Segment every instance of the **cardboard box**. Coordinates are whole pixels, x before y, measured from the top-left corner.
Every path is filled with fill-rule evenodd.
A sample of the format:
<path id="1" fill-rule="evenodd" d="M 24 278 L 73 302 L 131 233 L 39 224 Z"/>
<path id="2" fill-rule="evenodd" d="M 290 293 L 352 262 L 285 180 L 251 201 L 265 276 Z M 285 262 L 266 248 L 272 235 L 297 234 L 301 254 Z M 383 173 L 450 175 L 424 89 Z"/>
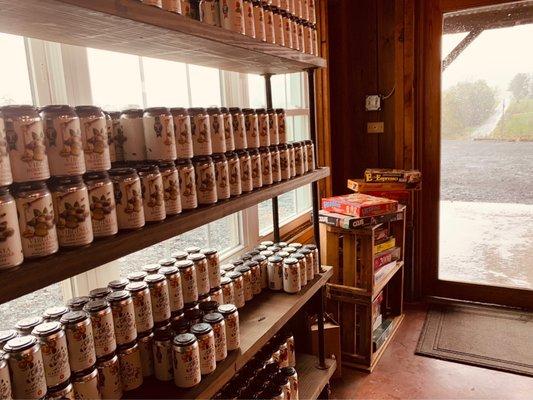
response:
<path id="1" fill-rule="evenodd" d="M 421 182 L 410 183 L 384 182 L 366 182 L 362 179 L 348 179 L 347 184 L 347 188 L 355 192 L 368 194 L 370 192 L 389 192 L 411 190 L 421 190 Z"/>
<path id="2" fill-rule="evenodd" d="M 331 358 L 333 354 L 337 361 L 337 367 L 332 377 L 333 379 L 342 377 L 341 356 L 340 326 L 328 321 L 326 321 L 324 325 L 325 347 L 325 353 L 327 358 Z M 318 326 L 316 323 L 311 325 L 312 354 L 316 355 L 318 358 Z"/>
<path id="3" fill-rule="evenodd" d="M 364 171 L 365 182 L 370 183 L 370 182 L 385 183 L 407 183 L 412 184 L 421 182 L 422 176 L 420 171 L 416 170 L 408 170 L 386 169 L 376 169 L 372 168 Z"/>
<path id="4" fill-rule="evenodd" d="M 397 210 L 397 202 L 398 201 L 356 193 L 354 194 L 325 198 L 322 199 L 322 209 L 330 212 L 359 217 L 366 217 L 390 213 Z"/>

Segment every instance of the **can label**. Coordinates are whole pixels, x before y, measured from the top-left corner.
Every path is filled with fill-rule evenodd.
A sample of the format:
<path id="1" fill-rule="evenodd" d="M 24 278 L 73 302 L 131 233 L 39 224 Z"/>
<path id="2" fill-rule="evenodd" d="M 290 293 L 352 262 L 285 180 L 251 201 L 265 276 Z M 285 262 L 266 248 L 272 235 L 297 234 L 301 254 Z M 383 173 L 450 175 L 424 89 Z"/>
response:
<path id="1" fill-rule="evenodd" d="M 266 147 L 270 146 L 270 139 L 269 118 L 268 114 L 260 114 L 258 115 L 259 137 L 259 141 L 260 147 Z"/>
<path id="2" fill-rule="evenodd" d="M 154 358 L 154 370 L 155 376 L 158 380 L 165 381 L 169 381 L 173 379 L 173 359 L 172 361 L 173 353 L 172 346 L 170 340 L 166 341 L 159 341 L 155 340 L 153 348 Z"/>
<path id="3" fill-rule="evenodd" d="M 112 117 L 112 133 L 113 145 L 115 149 L 116 157 L 116 161 L 124 161 L 124 144 L 125 140 L 124 131 L 120 121 L 120 118 Z"/>
<path id="4" fill-rule="evenodd" d="M 143 117 L 144 132 L 147 158 L 153 160 L 174 160 L 177 158 L 175 137 L 173 119 L 171 115 L 159 115 L 152 117 Z"/>
<path id="5" fill-rule="evenodd" d="M 225 324 L 224 320 L 219 323 L 213 324 L 212 327 L 214 333 L 215 349 L 215 356 L 217 362 L 223 361 L 227 356 L 226 332 Z"/>
<path id="6" fill-rule="evenodd" d="M 95 375 L 87 380 L 80 381 L 74 380 L 73 385 L 76 399 L 101 399 L 101 394 L 99 390 L 98 383 L 98 370 Z"/>
<path id="7" fill-rule="evenodd" d="M 4 120 L 0 116 L 0 186 L 6 186 L 11 184 L 13 180 L 11 170 L 10 162 L 9 158 L 8 145 L 6 135 Z"/>
<path id="8" fill-rule="evenodd" d="M 126 304 L 118 304 L 112 305 L 112 310 L 115 334 L 117 345 L 121 345 L 132 342 L 137 337 L 133 305 L 133 301 Z"/>
<path id="9" fill-rule="evenodd" d="M 123 396 L 121 379 L 120 378 L 120 374 L 118 358 L 115 357 L 113 363 L 106 365 L 98 365 L 98 387 L 103 399 L 119 399 Z"/>
<path id="10" fill-rule="evenodd" d="M 122 352 L 119 353 L 120 373 L 123 391 L 129 391 L 137 388 L 142 385 L 143 381 L 142 369 L 140 357 L 140 353 L 137 347 L 132 353 L 126 354 Z"/>
<path id="11" fill-rule="evenodd" d="M 283 267 L 281 263 L 268 263 L 268 268 L 269 288 L 272 290 L 278 291 L 283 289 Z"/>
<path id="12" fill-rule="evenodd" d="M 10 354 L 8 359 L 12 380 L 13 397 L 23 399 L 38 399 L 44 396 L 47 390 L 43 360 L 40 350 L 36 352 L 26 351 Z"/>
<path id="13" fill-rule="evenodd" d="M 247 272 L 242 274 L 243 278 L 243 283 L 244 297 L 245 301 L 249 301 L 252 300 L 253 296 L 253 292 L 251 278 L 251 272 Z"/>
<path id="14" fill-rule="evenodd" d="M 248 36 L 255 38 L 256 36 L 256 30 L 255 26 L 253 8 L 253 4 L 251 0 L 249 1 L 244 1 L 243 5 L 244 9 L 243 11 L 245 27 L 245 34 Z"/>
<path id="15" fill-rule="evenodd" d="M 17 211 L 15 202 L 11 197 L 11 199 L 0 204 L 0 269 L 8 268 L 19 265 L 23 262 L 23 255 L 19 224 L 17 218 Z"/>
<path id="16" fill-rule="evenodd" d="M 274 20 L 274 15 L 272 11 L 265 11 L 264 13 L 265 27 L 265 31 L 266 41 L 269 43 L 276 43 L 276 32 Z"/>
<path id="17" fill-rule="evenodd" d="M 288 367 L 289 366 L 288 353 L 288 349 L 286 343 L 282 343 L 279 348 L 280 354 L 279 358 L 280 368 Z"/>
<path id="18" fill-rule="evenodd" d="M 219 259 L 218 254 L 206 257 L 208 269 L 208 277 L 211 290 L 212 289 L 220 286 L 221 279 L 220 278 L 220 272 Z"/>
<path id="19" fill-rule="evenodd" d="M 194 302 L 198 300 L 198 292 L 196 280 L 196 274 L 194 268 L 188 268 L 180 271 L 182 282 L 183 295 L 183 299 L 184 303 L 189 303 Z"/>
<path id="20" fill-rule="evenodd" d="M 253 185 L 251 169 L 251 159 L 248 157 L 240 157 L 241 177 L 241 184 L 243 192 L 251 192 L 253 189 Z"/>
<path id="21" fill-rule="evenodd" d="M 70 365 L 72 371 L 75 372 L 81 371 L 92 367 L 96 361 L 96 357 L 94 341 L 92 329 L 90 323 L 88 324 L 76 324 L 71 326 L 67 326 L 65 330 L 67 339 Z"/>
<path id="22" fill-rule="evenodd" d="M 254 19 L 255 30 L 256 38 L 262 41 L 266 41 L 267 40 L 266 35 L 265 23 L 264 18 L 265 16 L 263 8 L 260 4 L 259 6 L 255 7 L 253 7 Z"/>
<path id="23" fill-rule="evenodd" d="M 223 118 L 221 114 L 216 114 L 214 115 L 210 115 L 210 121 L 211 125 L 210 130 L 211 130 L 212 152 L 215 153 L 226 153 L 226 143 L 224 131 L 224 122 Z"/>
<path id="24" fill-rule="evenodd" d="M 5 125 L 7 145 L 13 178 L 14 182 L 24 182 L 49 179 L 50 175 L 46 150 L 44 139 L 43 125 L 40 117 L 31 118 L 5 119 Z"/>
<path id="25" fill-rule="evenodd" d="M 165 211 L 167 215 L 175 215 L 181 213 L 182 210 L 180 193 L 179 186 L 179 175 L 177 171 L 174 169 L 162 172 L 162 180 L 163 184 L 164 196 Z"/>
<path id="26" fill-rule="evenodd" d="M 80 118 L 80 124 L 82 128 L 82 138 L 86 167 L 88 171 L 102 171 L 110 169 L 111 165 L 107 135 L 107 130 L 105 116 L 103 115 L 99 117 Z"/>
<path id="27" fill-rule="evenodd" d="M 124 161 L 138 161 L 146 159 L 146 149 L 144 133 L 143 119 L 137 117 L 131 118 L 122 116 L 120 119 L 121 130 L 117 130 L 117 134 L 115 138 L 117 145 L 123 148 Z"/>
<path id="28" fill-rule="evenodd" d="M 23 252 L 25 257 L 39 257 L 49 255 L 55 253 L 58 249 L 58 242 L 57 233 L 54 220 L 54 211 L 51 193 L 46 193 L 41 195 L 31 196 L 24 198 L 17 197 L 16 202 L 20 228 Z"/>
<path id="29" fill-rule="evenodd" d="M 239 150 L 247 148 L 247 142 L 245 130 L 244 114 L 235 114 L 232 116 L 234 137 L 235 149 Z"/>
<path id="30" fill-rule="evenodd" d="M 63 116 L 56 117 L 44 120 L 45 130 L 45 141 L 47 149 L 50 171 L 53 176 L 74 175 L 82 175 L 86 170 L 80 122 L 79 117 Z"/>
<path id="31" fill-rule="evenodd" d="M 145 220 L 143 209 L 143 203 L 141 186 L 139 177 L 134 179 L 119 181 L 114 184 L 114 195 L 116 204 L 117 218 L 119 229 L 135 229 L 144 226 Z"/>
<path id="32" fill-rule="evenodd" d="M 253 113 L 254 114 L 249 114 L 245 115 L 246 134 L 247 142 L 247 148 L 258 148 L 260 143 L 259 140 L 259 131 L 258 118 L 257 114 Z"/>
<path id="33" fill-rule="evenodd" d="M 233 281 L 234 293 L 234 299 L 235 303 L 234 303 L 237 308 L 241 308 L 244 307 L 245 303 L 244 284 L 242 277 L 241 279 L 237 279 Z"/>
<path id="34" fill-rule="evenodd" d="M 113 128 L 113 122 L 111 118 L 112 117 L 106 116 L 106 131 L 109 150 L 109 151 L 110 160 L 112 163 L 117 161 L 116 149 L 114 141 Z"/>
<path id="35" fill-rule="evenodd" d="M 261 270 L 259 266 L 256 267 L 252 268 L 251 269 L 251 276 L 252 290 L 254 295 L 260 294 L 262 289 Z"/>
<path id="36" fill-rule="evenodd" d="M 283 288 L 285 292 L 290 293 L 298 293 L 301 289 L 301 282 L 300 269 L 297 263 L 296 265 L 283 265 Z"/>
<path id="37" fill-rule="evenodd" d="M 262 173 L 261 160 L 261 156 L 258 154 L 254 154 L 249 158 L 251 158 L 252 176 L 253 185 L 254 189 L 256 188 L 260 188 L 263 186 Z"/>
<path id="38" fill-rule="evenodd" d="M 215 163 L 215 170 L 217 189 L 217 199 L 228 199 L 231 195 L 229 183 L 229 176 L 228 165 L 227 161 L 224 161 Z"/>
<path id="39" fill-rule="evenodd" d="M 147 377 L 154 374 L 154 365 L 153 342 L 153 338 L 151 337 L 147 340 L 139 340 L 138 343 L 140 354 L 141 362 L 143 377 Z"/>
<path id="40" fill-rule="evenodd" d="M 85 245 L 93 241 L 93 235 L 92 224 L 90 216 L 90 209 L 87 186 L 84 186 L 68 193 L 53 192 L 54 213 L 56 221 L 56 226 L 59 244 L 66 247 Z"/>
<path id="41" fill-rule="evenodd" d="M 178 170 L 179 174 L 180 188 L 180 192 L 182 208 L 185 210 L 197 208 L 198 204 L 197 194 L 196 189 L 196 181 L 195 177 L 194 168 L 185 166 L 187 167 L 180 167 Z"/>
<path id="42" fill-rule="evenodd" d="M 221 21 L 222 27 L 233 31 L 238 33 L 245 34 L 244 18 L 243 13 L 243 0 L 220 0 L 221 14 Z"/>
<path id="43" fill-rule="evenodd" d="M 148 221 L 160 221 L 166 218 L 166 213 L 164 199 L 164 194 L 163 183 L 161 174 L 151 174 L 146 176 L 141 177 L 141 186 L 143 205 L 145 220 Z"/>
<path id="44" fill-rule="evenodd" d="M 300 262 L 299 260 L 299 268 L 300 286 L 303 287 L 306 285 L 307 285 L 307 272 L 306 268 L 305 263 L 302 259 Z"/>
<path id="45" fill-rule="evenodd" d="M 273 183 L 271 159 L 271 155 L 270 152 L 261 153 L 262 178 L 262 180 L 264 185 L 269 185 Z"/>
<path id="46" fill-rule="evenodd" d="M 91 315 L 91 324 L 92 324 L 94 340 L 96 356 L 101 357 L 105 356 L 115 351 L 117 346 L 116 345 L 112 313 L 108 311 L 108 312 L 100 314 L 94 313 L 96 314 Z"/>
<path id="47" fill-rule="evenodd" d="M 203 260 L 195 263 L 196 275 L 196 282 L 198 290 L 198 294 L 201 295 L 209 293 L 210 289 L 209 274 L 209 269 L 208 264 L 206 260 Z"/>
<path id="48" fill-rule="evenodd" d="M 238 196 L 242 193 L 240 163 L 239 158 L 228 159 L 229 178 L 230 190 L 231 196 Z"/>
<path id="49" fill-rule="evenodd" d="M 211 132 L 210 129 L 209 116 L 206 114 L 196 114 L 191 119 L 191 128 L 194 156 L 205 155 L 211 155 L 213 151 L 212 150 Z"/>
<path id="50" fill-rule="evenodd" d="M 192 135 L 191 130 L 191 120 L 189 115 L 179 115 L 173 117 L 174 125 L 176 148 L 176 152 L 177 158 L 192 158 L 194 154 L 193 151 Z"/>
<path id="51" fill-rule="evenodd" d="M 89 203 L 90 205 L 93 233 L 95 237 L 101 237 L 112 236 L 118 232 L 118 226 L 115 201 L 113 189 L 113 185 L 110 181 L 103 184 L 88 188 Z"/>
<path id="52" fill-rule="evenodd" d="M 41 344 L 41 349 L 47 384 L 50 387 L 56 386 L 68 380 L 71 374 L 68 356 L 67 344 L 65 335 L 58 336 L 54 338 L 46 338 L 40 342 Z"/>
<path id="53" fill-rule="evenodd" d="M 218 289 L 220 290 L 212 291 L 210 292 L 210 296 L 212 301 L 216 301 L 219 305 L 224 304 L 225 304 L 224 301 L 223 296 L 222 289 Z"/>
<path id="54" fill-rule="evenodd" d="M 184 388 L 192 387 L 198 384 L 201 380 L 199 349 L 197 345 L 192 345 L 181 349 L 179 351 L 174 347 L 173 355 L 174 373 L 174 381 L 177 387 Z"/>
<path id="55" fill-rule="evenodd" d="M 131 293 L 133 301 L 135 314 L 135 321 L 137 333 L 150 331 L 154 325 L 153 319 L 151 299 L 148 291 L 144 290 L 139 292 L 133 292 Z"/>
<path id="56" fill-rule="evenodd" d="M 280 154 L 278 151 L 274 151 L 272 152 L 271 153 L 271 162 L 272 176 L 273 182 L 280 182 L 282 179 L 281 173 L 280 158 Z"/>
<path id="57" fill-rule="evenodd" d="M 235 303 L 234 296 L 234 286 L 232 282 L 231 284 L 227 284 L 222 286 L 223 302 L 220 304 L 233 304 Z"/>
<path id="58" fill-rule="evenodd" d="M 293 335 L 292 337 L 291 335 L 286 341 L 288 353 L 288 358 L 289 366 L 293 367 L 297 366 L 296 365 L 295 344 Z"/>
<path id="59" fill-rule="evenodd" d="M 169 292 L 169 296 L 170 306 L 171 313 L 180 310 L 182 310 L 184 306 L 184 302 L 182 293 L 181 276 L 177 273 L 167 278 L 167 284 Z"/>
<path id="60" fill-rule="evenodd" d="M 177 13 L 181 13 L 181 1 L 179 0 L 162 0 L 162 8 L 168 11 L 174 12 Z"/>
<path id="61" fill-rule="evenodd" d="M 196 181 L 198 204 L 212 204 L 217 202 L 216 180 L 214 166 L 212 162 L 206 163 L 199 165 L 195 168 L 196 172 Z"/>
<path id="62" fill-rule="evenodd" d="M 169 296 L 168 287 L 165 280 L 164 282 L 151 286 L 150 287 L 150 294 L 152 306 L 152 310 L 153 318 L 156 323 L 165 321 L 169 319 L 171 315 L 170 311 Z"/>
<path id="63" fill-rule="evenodd" d="M 231 314 L 225 318 L 226 332 L 227 350 L 230 351 L 238 349 L 240 346 L 240 335 L 239 316 L 237 312 Z"/>
<path id="64" fill-rule="evenodd" d="M 6 363 L 4 363 L 0 368 L 0 398 L 2 399 L 11 400 L 12 396 L 11 381 L 9 373 L 9 369 Z"/>
<path id="65" fill-rule="evenodd" d="M 223 116 L 224 129 L 224 133 L 226 144 L 226 151 L 231 151 L 235 150 L 234 134 L 233 130 L 233 126 L 232 115 L 229 113 L 224 113 Z"/>
<path id="66" fill-rule="evenodd" d="M 212 372 L 216 369 L 215 342 L 213 332 L 202 336 L 198 337 L 198 341 L 200 356 L 200 364 L 201 374 L 204 375 L 208 374 Z"/>

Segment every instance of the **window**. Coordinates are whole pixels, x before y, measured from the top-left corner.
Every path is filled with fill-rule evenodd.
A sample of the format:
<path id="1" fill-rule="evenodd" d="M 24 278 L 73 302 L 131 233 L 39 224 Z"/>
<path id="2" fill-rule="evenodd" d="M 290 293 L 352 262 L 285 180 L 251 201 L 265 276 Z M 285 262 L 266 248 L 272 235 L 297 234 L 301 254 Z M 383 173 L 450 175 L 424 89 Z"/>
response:
<path id="1" fill-rule="evenodd" d="M 26 58 L 26 50 L 23 37 L 0 33 L 0 53 L 4 55 L 9 54 L 9 62 L 4 62 L 0 63 L 0 106 L 11 104 L 32 104 L 33 102 L 27 63 Z"/>
<path id="2" fill-rule="evenodd" d="M 287 137 L 289 141 L 305 140 L 310 138 L 309 125 L 309 109 L 307 103 L 307 88 L 303 72 L 283 75 L 272 76 L 272 99 L 274 108 L 284 108 L 287 113 Z M 308 212 L 312 206 L 310 185 L 284 194 L 278 198 L 280 226 Z M 266 106 L 264 77 L 256 75 L 248 75 L 248 82 L 249 102 L 251 107 L 258 108 Z M 259 236 L 264 236 L 273 230 L 272 217 L 272 201 L 268 200 L 258 205 Z"/>

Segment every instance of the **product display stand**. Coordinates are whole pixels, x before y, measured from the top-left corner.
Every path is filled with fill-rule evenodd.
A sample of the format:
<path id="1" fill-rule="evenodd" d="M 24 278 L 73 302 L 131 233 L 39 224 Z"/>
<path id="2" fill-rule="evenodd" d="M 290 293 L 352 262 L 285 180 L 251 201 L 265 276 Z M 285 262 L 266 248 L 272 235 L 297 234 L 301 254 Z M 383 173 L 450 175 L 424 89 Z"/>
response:
<path id="1" fill-rule="evenodd" d="M 309 83 L 311 138 L 316 146 L 314 73 L 316 69 L 327 66 L 325 59 L 264 42 L 153 7 L 147 6 L 136 0 L 32 0 L 14 1 L 0 0 L 0 28 L 6 32 L 51 41 L 189 63 L 239 72 L 265 75 L 267 106 L 272 107 L 271 75 L 307 71 Z M 43 259 L 26 261 L 18 268 L 0 273 L 0 302 L 3 303 L 51 284 L 73 276 L 267 200 L 272 198 L 274 235 L 275 241 L 280 241 L 278 195 L 312 183 L 314 237 L 315 243 L 320 244 L 318 217 L 319 194 L 317 181 L 329 176 L 329 168 L 323 167 L 291 180 L 271 185 L 240 196 L 170 218 L 137 231 L 120 233 L 115 237 L 93 243 L 85 247 L 59 253 Z M 314 296 L 319 296 L 318 320 L 319 356 L 297 354 L 297 369 L 299 377 L 300 399 L 314 399 L 327 392 L 326 387 L 336 367 L 336 360 L 326 358 L 324 347 L 324 287 L 334 271 L 328 267 L 321 267 L 321 273 L 299 293 L 295 295 L 276 292 L 265 292 L 255 298 L 241 310 L 241 348 L 235 351 L 196 387 L 188 390 L 179 389 L 171 384 L 148 380 L 139 390 L 125 395 L 131 398 L 208 398 L 214 395 Z"/>

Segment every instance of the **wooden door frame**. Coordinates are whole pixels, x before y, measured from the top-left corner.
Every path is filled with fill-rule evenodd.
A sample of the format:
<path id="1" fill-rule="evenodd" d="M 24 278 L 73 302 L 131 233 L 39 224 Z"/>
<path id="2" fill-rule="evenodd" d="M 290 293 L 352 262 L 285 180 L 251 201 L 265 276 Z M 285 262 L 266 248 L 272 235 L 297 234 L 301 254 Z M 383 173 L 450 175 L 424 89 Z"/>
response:
<path id="1" fill-rule="evenodd" d="M 493 303 L 508 306 L 533 309 L 533 291 L 438 280 L 439 199 L 440 195 L 440 118 L 441 96 L 441 52 L 442 18 L 444 13 L 463 9 L 512 2 L 508 0 L 417 0 L 417 10 L 416 21 L 418 28 L 418 34 L 416 39 L 418 51 L 417 74 L 417 102 L 416 115 L 417 119 L 416 154 L 417 165 L 422 170 L 424 177 L 424 184 L 418 204 L 420 215 L 418 219 L 417 253 L 422 281 L 422 291 L 425 296 L 434 296 L 486 303 Z"/>

